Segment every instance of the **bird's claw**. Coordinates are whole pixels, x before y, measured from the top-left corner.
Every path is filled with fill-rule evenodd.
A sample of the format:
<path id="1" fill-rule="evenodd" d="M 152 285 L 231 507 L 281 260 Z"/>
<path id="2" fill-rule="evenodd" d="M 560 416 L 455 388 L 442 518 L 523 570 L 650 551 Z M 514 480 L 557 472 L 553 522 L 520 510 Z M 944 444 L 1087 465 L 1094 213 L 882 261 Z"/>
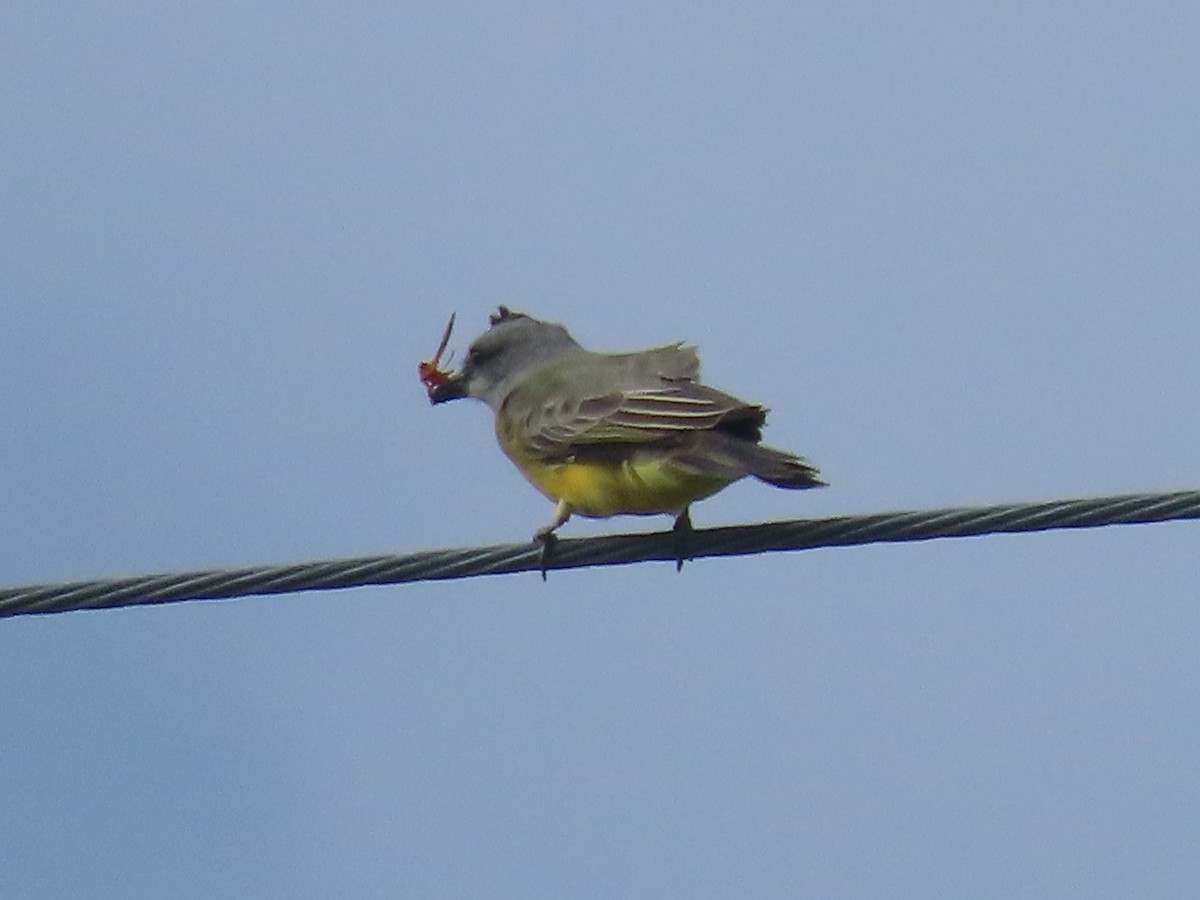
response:
<path id="1" fill-rule="evenodd" d="M 539 559 L 539 566 L 541 577 L 544 582 L 547 580 L 547 573 L 554 546 L 558 543 L 558 538 L 551 530 L 543 529 L 534 534 L 534 541 L 542 544 L 542 550 Z"/>
<path id="2" fill-rule="evenodd" d="M 676 568 L 677 572 L 681 571 L 684 563 L 687 558 L 691 534 L 693 530 L 689 511 L 686 507 L 683 512 L 677 517 L 672 528 L 673 536 L 673 549 L 676 561 Z"/>

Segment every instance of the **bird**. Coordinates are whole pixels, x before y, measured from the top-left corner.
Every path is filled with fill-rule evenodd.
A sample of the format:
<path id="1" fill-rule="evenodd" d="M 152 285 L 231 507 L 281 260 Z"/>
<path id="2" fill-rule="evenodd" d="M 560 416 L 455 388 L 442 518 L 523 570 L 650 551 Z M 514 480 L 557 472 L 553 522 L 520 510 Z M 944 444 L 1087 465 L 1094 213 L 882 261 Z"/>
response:
<path id="1" fill-rule="evenodd" d="M 501 307 L 490 318 L 490 328 L 472 342 L 460 369 L 443 372 L 437 366 L 454 324 L 453 316 L 434 360 L 419 367 L 433 405 L 469 397 L 482 401 L 493 411 L 496 437 L 502 450 L 531 484 L 556 505 L 552 520 L 534 533 L 534 540 L 543 545 L 542 576 L 559 528 L 574 515 L 602 519 L 620 515 L 673 515 L 677 569 L 682 567 L 692 526 L 689 506 L 748 476 L 782 489 L 806 489 L 824 486 L 817 468 L 800 456 L 760 444 L 767 409 L 701 383 L 698 350 L 681 342 L 629 353 L 601 353 L 584 349 L 562 325 Z"/>

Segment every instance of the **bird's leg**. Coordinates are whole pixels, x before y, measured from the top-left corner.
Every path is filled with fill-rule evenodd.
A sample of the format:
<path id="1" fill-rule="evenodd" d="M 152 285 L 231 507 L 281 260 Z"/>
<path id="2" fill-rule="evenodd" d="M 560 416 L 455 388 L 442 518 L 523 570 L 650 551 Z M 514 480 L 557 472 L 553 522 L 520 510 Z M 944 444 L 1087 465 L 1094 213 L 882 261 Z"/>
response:
<path id="1" fill-rule="evenodd" d="M 540 569 L 543 582 L 547 580 L 547 568 L 553 547 L 558 539 L 554 532 L 568 520 L 572 513 L 572 509 L 566 501 L 560 499 L 556 506 L 553 521 L 537 530 L 534 535 L 534 541 L 542 543 L 543 547 L 540 559 Z"/>
<path id="2" fill-rule="evenodd" d="M 673 547 L 675 554 L 677 572 L 681 570 L 687 555 L 689 541 L 693 528 L 688 507 L 685 507 L 681 513 L 677 516 L 672 529 L 673 535 Z"/>

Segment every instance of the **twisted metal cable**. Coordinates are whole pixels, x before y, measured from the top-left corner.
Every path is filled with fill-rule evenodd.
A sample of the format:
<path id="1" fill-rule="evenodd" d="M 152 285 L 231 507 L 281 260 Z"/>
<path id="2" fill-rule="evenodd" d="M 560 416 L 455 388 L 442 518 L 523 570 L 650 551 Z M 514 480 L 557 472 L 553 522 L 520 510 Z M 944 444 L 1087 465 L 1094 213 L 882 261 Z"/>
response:
<path id="1" fill-rule="evenodd" d="M 153 604 L 448 579 L 542 570 L 540 544 L 522 544 L 423 552 L 275 566 L 144 576 L 107 580 L 0 589 L 0 617 Z M 799 520 L 695 530 L 688 540 L 688 558 L 744 555 L 790 550 L 1072 528 L 1082 528 L 1200 518 L 1200 490 L 976 507 L 952 508 Z M 548 561 L 548 570 L 675 560 L 675 534 L 667 532 L 558 540 Z"/>

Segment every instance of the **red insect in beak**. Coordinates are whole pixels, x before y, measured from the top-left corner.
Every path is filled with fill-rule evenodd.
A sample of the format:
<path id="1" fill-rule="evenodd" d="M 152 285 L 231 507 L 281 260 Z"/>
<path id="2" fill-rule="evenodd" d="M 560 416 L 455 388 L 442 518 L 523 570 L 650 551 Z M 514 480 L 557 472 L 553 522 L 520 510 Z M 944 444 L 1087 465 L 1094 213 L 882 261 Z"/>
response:
<path id="1" fill-rule="evenodd" d="M 440 368 L 441 360 L 450 339 L 457 315 L 452 312 L 436 352 L 431 360 L 419 362 L 418 369 L 420 382 L 425 386 L 431 403 L 438 403 L 464 396 L 461 385 L 456 373 L 448 369 L 444 370 Z"/>

